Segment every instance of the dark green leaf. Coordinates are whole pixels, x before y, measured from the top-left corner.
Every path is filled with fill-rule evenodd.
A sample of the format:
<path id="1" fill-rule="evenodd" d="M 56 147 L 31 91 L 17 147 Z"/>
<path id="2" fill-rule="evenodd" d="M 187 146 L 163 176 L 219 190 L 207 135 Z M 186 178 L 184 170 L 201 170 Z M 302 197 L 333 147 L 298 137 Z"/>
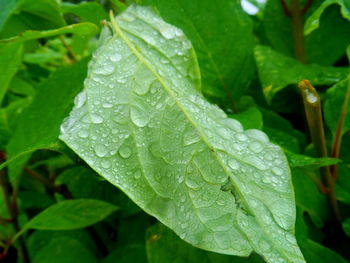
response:
<path id="1" fill-rule="evenodd" d="M 202 250 L 194 247 L 182 240 L 166 227 L 160 224 L 157 224 L 148 229 L 147 233 L 146 242 L 148 261 L 150 263 L 162 263 L 166 262 L 187 263 L 199 263 L 197 262 L 206 263 L 260 263 L 264 262 L 256 255 L 253 255 L 248 258 L 243 258 L 225 255 L 222 255 Z"/>
<path id="2" fill-rule="evenodd" d="M 67 114 L 71 108 L 73 98 L 83 86 L 83 81 L 86 75 L 87 58 L 73 65 L 62 69 L 56 72 L 46 81 L 37 88 L 37 95 L 30 106 L 23 112 L 18 121 L 18 124 L 11 140 L 7 148 L 8 155 L 9 159 L 16 158 L 20 156 L 27 156 L 26 158 L 16 161 L 10 168 L 10 179 L 13 183 L 17 181 L 22 164 L 27 160 L 28 154 L 38 149 L 47 148 L 57 149 L 57 139 L 59 132 L 59 126 L 63 119 Z M 0 164 L 0 169 L 8 164 Z"/>
<path id="3" fill-rule="evenodd" d="M 313 31 L 319 27 L 320 21 L 321 16 L 325 9 L 331 5 L 335 4 L 339 5 L 341 9 L 341 13 L 343 17 L 350 21 L 350 2 L 345 0 L 325 0 L 319 7 L 307 20 L 305 24 L 304 31 L 306 35 L 310 34 Z"/>
<path id="4" fill-rule="evenodd" d="M 291 84 L 297 84 L 300 80 L 307 79 L 315 86 L 320 85 L 328 85 L 333 84 L 347 77 L 348 69 L 346 68 L 325 67 L 314 64 L 310 65 L 304 65 L 293 59 L 273 51 L 271 48 L 263 46 L 257 46 L 255 49 L 255 56 L 258 68 L 258 72 L 265 96 L 268 102 L 270 102 L 275 94 L 282 89 Z"/>
<path id="5" fill-rule="evenodd" d="M 296 154 L 292 152 L 288 151 L 285 151 L 287 157 L 290 165 L 292 167 L 308 167 L 312 169 L 316 169 L 324 166 L 328 166 L 336 164 L 340 162 L 340 160 L 335 158 L 318 158 L 310 157 L 306 155 Z"/>
<path id="6" fill-rule="evenodd" d="M 101 263 L 135 263 L 135 262 L 140 263 L 150 263 L 147 259 L 145 248 L 144 244 L 130 244 L 132 245 L 120 246 L 119 246 L 108 255 Z"/>
<path id="7" fill-rule="evenodd" d="M 10 82 L 16 73 L 22 61 L 22 57 L 23 47 L 21 43 L 11 43 L 9 44 L 0 44 L 0 73 L 1 71 L 0 78 L 0 106 L 2 105 L 2 101 L 8 88 Z"/>
<path id="8" fill-rule="evenodd" d="M 69 230 L 83 228 L 94 224 L 102 220 L 109 215 L 117 210 L 117 207 L 109 203 L 103 201 L 90 199 L 78 199 L 76 200 L 69 200 L 60 202 L 49 207 L 34 217 L 23 227 L 22 231 L 29 229 L 54 230 Z"/>

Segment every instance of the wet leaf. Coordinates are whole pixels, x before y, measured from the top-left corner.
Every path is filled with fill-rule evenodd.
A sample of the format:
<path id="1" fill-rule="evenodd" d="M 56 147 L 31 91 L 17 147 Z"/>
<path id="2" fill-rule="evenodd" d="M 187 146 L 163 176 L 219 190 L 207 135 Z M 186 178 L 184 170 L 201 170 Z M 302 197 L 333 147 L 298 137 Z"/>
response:
<path id="1" fill-rule="evenodd" d="M 256 130 L 244 130 L 239 122 L 230 118 L 216 106 L 209 104 L 200 93 L 200 76 L 195 54 L 191 44 L 179 29 L 166 23 L 149 9 L 131 5 L 113 24 L 113 33 L 105 27 L 100 40 L 100 46 L 90 64 L 84 90 L 76 97 L 74 109 L 62 125 L 60 138 L 95 170 L 109 181 L 120 188 L 140 207 L 176 232 L 181 238 L 197 247 L 224 254 L 247 256 L 254 250 L 269 262 L 305 262 L 294 237 L 295 207 L 293 192 L 287 160 L 280 148 L 270 142 L 263 132 Z"/>

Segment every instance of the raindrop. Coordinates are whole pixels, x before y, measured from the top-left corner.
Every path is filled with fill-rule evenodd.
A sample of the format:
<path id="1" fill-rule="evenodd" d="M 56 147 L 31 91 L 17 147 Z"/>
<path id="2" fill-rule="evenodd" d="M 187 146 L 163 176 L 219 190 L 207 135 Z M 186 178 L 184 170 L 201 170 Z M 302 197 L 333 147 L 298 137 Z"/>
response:
<path id="1" fill-rule="evenodd" d="M 89 134 L 89 132 L 87 130 L 83 129 L 84 130 L 80 130 L 78 133 L 78 136 L 82 138 L 87 138 Z"/>
<path id="2" fill-rule="evenodd" d="M 243 127 L 239 121 L 229 118 L 225 118 L 227 119 L 222 119 L 224 120 L 220 121 L 228 127 L 237 132 L 243 132 Z"/>
<path id="3" fill-rule="evenodd" d="M 250 130 L 246 130 L 245 132 L 248 136 L 257 140 L 263 143 L 268 143 L 269 141 L 269 139 L 267 135 L 263 132 L 259 130 L 253 129 L 248 129 Z"/>
<path id="4" fill-rule="evenodd" d="M 142 174 L 140 170 L 139 170 L 134 173 L 134 177 L 135 179 L 139 179 L 140 178 Z"/>
<path id="5" fill-rule="evenodd" d="M 87 92 L 83 91 L 81 92 L 75 97 L 74 102 L 76 107 L 79 108 L 84 105 L 84 104 L 86 101 L 86 93 Z"/>
<path id="6" fill-rule="evenodd" d="M 101 165 L 103 168 L 107 169 L 111 167 L 111 162 L 108 160 L 102 160 Z"/>
<path id="7" fill-rule="evenodd" d="M 245 134 L 241 133 L 237 133 L 235 136 L 237 140 L 241 141 L 244 142 L 242 141 L 247 141 L 248 138 Z"/>
<path id="8" fill-rule="evenodd" d="M 101 67 L 100 67 L 96 69 L 95 68 L 95 73 L 103 75 L 109 75 L 113 73 L 115 69 L 113 65 L 105 65 Z"/>
<path id="9" fill-rule="evenodd" d="M 130 147 L 126 146 L 121 146 L 119 150 L 119 153 L 121 157 L 125 158 L 125 159 L 130 157 L 132 155 L 132 151 Z"/>
<path id="10" fill-rule="evenodd" d="M 150 119 L 149 115 L 147 113 L 136 107 L 131 107 L 130 110 L 130 116 L 131 120 L 136 126 L 141 127 L 141 128 L 146 126 L 149 123 Z"/>
<path id="11" fill-rule="evenodd" d="M 272 169 L 273 173 L 279 176 L 281 176 L 283 174 L 283 170 L 281 168 L 277 167 L 273 167 Z"/>
<path id="12" fill-rule="evenodd" d="M 120 61 L 122 57 L 120 54 L 116 53 L 112 54 L 110 57 L 111 61 L 116 62 Z"/>
<path id="13" fill-rule="evenodd" d="M 102 106 L 104 108 L 109 108 L 113 107 L 113 104 L 109 103 L 103 103 Z"/>
<path id="14" fill-rule="evenodd" d="M 261 143 L 260 143 L 256 141 L 254 142 L 249 143 L 248 148 L 251 150 L 256 153 L 260 153 L 262 151 L 263 147 L 262 147 Z"/>
<path id="15" fill-rule="evenodd" d="M 228 166 L 234 170 L 236 170 L 240 167 L 239 163 L 235 160 L 234 159 L 230 159 L 228 162 Z"/>
<path id="16" fill-rule="evenodd" d="M 95 152 L 98 157 L 103 157 L 107 155 L 108 151 L 108 149 L 102 144 L 97 144 L 94 148 Z"/>
<path id="17" fill-rule="evenodd" d="M 252 165 L 260 170 L 265 170 L 269 167 L 265 164 L 265 162 L 259 158 L 255 156 L 248 156 L 244 158 L 244 161 Z"/>
<path id="18" fill-rule="evenodd" d="M 99 124 L 103 122 L 103 118 L 100 116 L 96 114 L 91 114 L 90 117 L 91 115 L 91 119 L 92 123 Z"/>

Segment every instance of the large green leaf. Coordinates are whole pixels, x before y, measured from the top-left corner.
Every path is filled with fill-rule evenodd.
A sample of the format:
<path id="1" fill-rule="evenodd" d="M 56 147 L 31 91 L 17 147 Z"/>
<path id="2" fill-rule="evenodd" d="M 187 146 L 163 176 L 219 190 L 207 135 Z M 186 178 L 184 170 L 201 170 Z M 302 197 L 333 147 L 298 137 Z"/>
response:
<path id="1" fill-rule="evenodd" d="M 328 7 L 334 4 L 335 4 L 339 5 L 341 9 L 341 13 L 344 18 L 350 21 L 350 2 L 347 0 L 325 0 L 319 7 L 307 20 L 305 24 L 304 29 L 305 34 L 309 34 L 313 31 L 319 27 L 320 22 L 320 18 L 322 14 L 325 10 Z"/>
<path id="2" fill-rule="evenodd" d="M 307 65 L 302 64 L 294 59 L 290 58 L 272 50 L 268 47 L 262 46 L 257 46 L 255 49 L 255 56 L 258 68 L 259 77 L 262 84 L 264 93 L 268 102 L 270 102 L 275 94 L 282 89 L 291 84 L 297 84 L 300 80 L 307 79 L 314 85 L 329 85 L 337 82 L 345 78 L 348 73 L 348 69 L 346 68 L 326 67 L 315 64 Z"/>
<path id="3" fill-rule="evenodd" d="M 229 104 L 231 95 L 235 101 L 237 101 L 247 87 L 253 77 L 255 71 L 253 55 L 253 49 L 254 41 L 252 21 L 243 10 L 238 0 L 190 0 L 177 0 L 173 1 L 165 0 L 142 0 L 138 2 L 148 3 L 156 7 L 162 17 L 165 21 L 182 29 L 193 45 L 198 57 L 198 61 L 201 68 L 203 87 L 203 92 L 211 97 L 219 98 Z"/>
<path id="4" fill-rule="evenodd" d="M 106 27 L 102 35 L 101 44 L 89 66 L 89 70 L 84 89 L 75 100 L 75 107 L 62 125 L 60 138 L 101 175 L 120 188 L 142 208 L 175 231 L 181 238 L 198 247 L 221 253 L 246 256 L 254 250 L 263 256 L 267 262 L 305 262 L 294 237 L 295 205 L 288 164 L 280 148 L 272 144 L 263 132 L 256 130 L 244 130 L 239 122 L 229 118 L 217 107 L 206 102 L 200 92 L 200 77 L 194 50 L 182 31 L 166 23 L 147 8 L 132 6 L 113 22 L 113 34 Z"/>

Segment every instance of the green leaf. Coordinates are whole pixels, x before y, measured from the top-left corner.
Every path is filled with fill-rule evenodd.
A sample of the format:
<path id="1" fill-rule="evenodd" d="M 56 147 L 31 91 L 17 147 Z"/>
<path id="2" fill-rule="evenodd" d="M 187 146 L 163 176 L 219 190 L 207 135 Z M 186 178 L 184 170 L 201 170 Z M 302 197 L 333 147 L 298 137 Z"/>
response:
<path id="1" fill-rule="evenodd" d="M 234 100 L 238 100 L 248 86 L 255 72 L 253 54 L 254 37 L 252 31 L 253 29 L 252 22 L 248 15 L 243 11 L 239 1 L 233 0 L 218 1 L 206 0 L 191 0 L 193 1 L 181 0 L 172 1 L 164 0 L 145 0 L 140 1 L 149 4 L 157 8 L 161 16 L 165 21 L 178 27 L 182 30 L 193 44 L 196 52 L 201 70 L 203 86 L 203 92 L 207 95 L 212 97 L 219 98 L 228 103 L 231 108 L 229 96 L 232 96 Z"/>
<path id="2" fill-rule="evenodd" d="M 350 21 L 350 2 L 346 0 L 325 0 L 319 7 L 310 17 L 306 20 L 304 28 L 304 33 L 307 35 L 319 27 L 320 22 L 320 18 L 325 9 L 331 5 L 335 4 L 339 5 L 341 9 L 341 13 L 343 17 L 344 18 Z"/>
<path id="3" fill-rule="evenodd" d="M 146 245 L 148 260 L 149 263 L 162 263 L 166 262 L 187 263 L 195 263 L 199 262 L 204 263 L 260 263 L 264 262 L 256 255 L 253 255 L 248 258 L 233 257 L 226 255 L 222 255 L 198 249 L 183 241 L 164 225 L 156 224 L 148 229 L 146 239 Z"/>
<path id="4" fill-rule="evenodd" d="M 34 39 L 45 38 L 63 34 L 72 33 L 83 36 L 91 36 L 97 34 L 99 30 L 97 26 L 91 23 L 78 23 L 80 24 L 75 24 L 51 30 L 43 31 L 37 31 L 29 30 L 24 32 L 17 36 L 6 39 L 0 40 L 0 44 L 2 43 L 17 42 L 21 42 Z"/>
<path id="5" fill-rule="evenodd" d="M 0 43 L 0 70 L 1 74 L 0 75 L 0 107 L 11 80 L 16 73 L 21 63 L 22 59 L 23 47 L 21 43 L 17 43 L 3 44 Z"/>
<path id="6" fill-rule="evenodd" d="M 32 103 L 23 111 L 18 120 L 17 126 L 12 138 L 7 147 L 8 162 L 0 164 L 0 169 L 11 163 L 9 170 L 10 181 L 14 184 L 18 183 L 18 178 L 23 165 L 27 160 L 32 152 L 38 149 L 58 149 L 57 140 L 59 133 L 59 128 L 60 124 L 71 108 L 73 98 L 83 86 L 83 81 L 86 75 L 87 58 L 75 64 L 61 69 L 52 74 L 52 76 L 37 87 L 37 94 Z"/>
<path id="7" fill-rule="evenodd" d="M 38 263 L 74 263 L 78 262 L 91 263 L 96 263 L 98 262 L 93 252 L 83 245 L 80 240 L 68 237 L 63 237 L 63 236 L 52 240 L 48 243 L 45 246 L 35 253 L 35 257 L 33 258 L 33 262 Z"/>
<path id="8" fill-rule="evenodd" d="M 135 263 L 135 262 L 140 263 L 149 263 L 146 256 L 144 244 L 128 244 L 130 245 L 123 246 L 119 246 L 108 255 L 101 263 Z"/>
<path id="9" fill-rule="evenodd" d="M 346 20 L 344 20 L 340 14 L 338 6 L 334 5 L 327 9 L 322 18 L 319 28 L 306 36 L 304 42 L 307 63 L 314 63 L 327 66 L 334 64 L 344 53 L 345 47 L 349 44 L 350 38 L 349 29 L 350 23 Z M 264 17 L 262 24 L 263 33 L 268 43 L 274 50 L 291 57 L 294 57 L 294 46 L 292 20 L 291 17 L 286 15 L 282 7 L 280 0 L 268 0 L 264 12 Z M 308 10 L 304 15 L 304 19 L 307 20 L 313 13 L 325 0 L 313 0 Z M 289 0 L 289 6 L 291 3 Z"/>
<path id="10" fill-rule="evenodd" d="M 346 68 L 325 67 L 314 64 L 310 65 L 305 65 L 293 59 L 278 53 L 268 47 L 262 46 L 257 46 L 255 49 L 255 56 L 258 68 L 258 72 L 265 96 L 268 102 L 270 103 L 274 95 L 279 91 L 291 84 L 297 84 L 300 80 L 307 79 L 314 85 L 328 85 L 333 84 L 347 77 L 348 69 Z"/>
<path id="11" fill-rule="evenodd" d="M 343 263 L 347 263 L 349 262 L 332 250 L 313 241 L 309 239 L 308 239 L 302 242 L 302 249 L 306 259 L 308 263 L 327 263 L 332 262 Z"/>
<path id="12" fill-rule="evenodd" d="M 101 27 L 101 22 L 106 19 L 108 19 L 108 16 L 104 9 L 102 5 L 95 2 L 82 2 L 78 4 L 67 3 L 65 2 L 63 3 L 62 4 L 62 12 L 66 14 L 73 14 L 79 17 L 80 18 L 80 22 L 90 22 L 95 24 L 96 26 Z"/>
<path id="13" fill-rule="evenodd" d="M 342 224 L 344 230 L 348 237 L 349 236 L 350 238 L 350 218 L 347 218 Z"/>
<path id="14" fill-rule="evenodd" d="M 95 170 L 109 181 L 123 190 L 139 206 L 175 231 L 181 238 L 197 247 L 221 253 L 246 256 L 254 250 L 263 256 L 267 262 L 304 262 L 294 237 L 295 206 L 287 161 L 280 148 L 270 143 L 266 135 L 258 130 L 244 130 L 239 122 L 229 118 L 217 107 L 206 102 L 199 92 L 199 71 L 191 44 L 179 29 L 167 24 L 147 8 L 131 6 L 116 21 L 112 20 L 114 35 L 105 27 L 100 41 L 101 45 L 89 65 L 89 73 L 85 83 L 85 88 L 77 97 L 74 109 L 62 125 L 60 138 Z"/>
<path id="15" fill-rule="evenodd" d="M 349 84 L 350 86 L 350 79 L 346 79 L 339 82 L 327 90 L 326 94 L 325 99 L 324 111 L 325 121 L 328 127 L 335 136 L 338 124 L 339 117 L 340 118 L 345 95 Z M 348 104 L 346 110 L 342 130 L 342 134 L 346 133 L 346 132 L 350 131 L 350 104 Z"/>
<path id="16" fill-rule="evenodd" d="M 7 20 L 10 16 L 13 11 L 15 10 L 17 0 L 0 0 L 0 7 L 1 5 L 0 12 L 0 33 L 2 29 Z"/>
<path id="17" fill-rule="evenodd" d="M 70 230 L 82 228 L 92 225 L 102 220 L 119 208 L 109 203 L 103 201 L 91 199 L 77 199 L 75 200 L 68 200 L 60 202 L 49 207 L 34 217 L 22 228 L 21 232 L 30 229 L 53 230 Z"/>
<path id="18" fill-rule="evenodd" d="M 309 167 L 313 169 L 317 169 L 324 166 L 328 166 L 336 164 L 340 162 L 340 160 L 335 158 L 318 158 L 310 157 L 306 155 L 296 154 L 292 152 L 288 151 L 284 151 L 288 159 L 289 163 L 291 167 Z"/>
<path id="19" fill-rule="evenodd" d="M 230 115 L 232 118 L 237 120 L 243 125 L 244 129 L 262 129 L 263 125 L 263 122 L 262 115 L 258 108 L 256 107 L 251 107 L 247 109 L 246 110 L 239 113 Z"/>

